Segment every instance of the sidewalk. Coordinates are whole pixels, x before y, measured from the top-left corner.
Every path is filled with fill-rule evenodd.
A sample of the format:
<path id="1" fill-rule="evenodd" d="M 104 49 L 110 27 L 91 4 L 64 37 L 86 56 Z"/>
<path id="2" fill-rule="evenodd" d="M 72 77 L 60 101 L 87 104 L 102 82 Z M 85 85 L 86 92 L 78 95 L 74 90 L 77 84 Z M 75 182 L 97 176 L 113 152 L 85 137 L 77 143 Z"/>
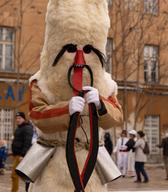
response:
<path id="1" fill-rule="evenodd" d="M 152 166 L 147 168 L 147 171 L 149 175 L 150 181 L 149 183 L 134 183 L 135 178 L 120 178 L 115 181 L 111 182 L 108 186 L 108 188 L 109 192 L 118 192 L 125 191 L 123 192 L 140 191 L 138 192 L 147 191 L 168 192 L 168 180 L 165 180 L 165 171 L 162 167 L 158 167 Z M 11 180 L 10 176 L 11 172 L 8 170 L 7 170 L 5 175 L 0 175 L 0 192 L 11 192 Z M 25 192 L 24 189 L 24 184 L 21 180 L 20 184 L 20 188 L 19 192 Z M 58 192 L 56 191 L 51 191 L 53 192 Z M 46 191 L 49 192 L 51 192 L 50 191 Z"/>
<path id="2" fill-rule="evenodd" d="M 115 181 L 111 182 L 108 186 L 108 188 L 110 192 L 129 191 L 129 192 L 132 191 L 166 191 L 168 192 L 168 180 L 165 180 L 165 171 L 163 167 L 153 166 L 150 166 L 146 167 L 147 172 L 149 176 L 149 183 L 134 183 L 135 178 L 131 178 L 125 177 L 127 178 L 121 178 Z"/>
<path id="3" fill-rule="evenodd" d="M 0 192 L 11 192 L 11 177 L 10 177 L 11 175 L 11 171 L 7 170 L 5 174 L 6 175 L 0 175 Z M 25 192 L 24 187 L 25 187 L 23 181 L 20 180 L 20 181 L 19 185 L 20 183 L 19 190 L 18 192 Z"/>

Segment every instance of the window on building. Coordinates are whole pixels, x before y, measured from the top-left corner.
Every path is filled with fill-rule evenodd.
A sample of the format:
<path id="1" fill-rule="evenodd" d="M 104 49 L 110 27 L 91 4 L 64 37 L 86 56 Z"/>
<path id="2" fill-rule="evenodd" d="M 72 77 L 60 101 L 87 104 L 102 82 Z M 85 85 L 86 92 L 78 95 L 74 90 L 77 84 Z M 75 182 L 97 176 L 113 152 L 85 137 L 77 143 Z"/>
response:
<path id="1" fill-rule="evenodd" d="M 146 45 L 144 48 L 144 79 L 146 83 L 153 83 L 158 82 L 158 50 L 159 50 L 158 46 Z"/>
<path id="2" fill-rule="evenodd" d="M 159 0 L 144 0 L 144 12 L 147 13 L 155 15 L 159 14 L 158 13 L 158 5 L 159 1 L 158 3 Z"/>
<path id="3" fill-rule="evenodd" d="M 12 71 L 13 69 L 13 60 L 14 56 L 13 52 L 14 48 L 14 30 L 11 28 L 4 27 L 0 27 L 0 70 L 7 71 Z"/>
<path id="4" fill-rule="evenodd" d="M 108 38 L 107 40 L 106 49 L 106 60 L 105 67 L 107 72 L 112 73 L 112 58 L 113 44 L 113 39 L 112 38 Z"/>
<path id="5" fill-rule="evenodd" d="M 155 115 L 147 115 L 149 116 L 145 116 L 144 129 L 145 135 L 146 133 L 147 140 L 149 144 L 150 148 L 150 154 L 153 155 L 157 155 L 159 154 L 159 150 L 156 146 L 156 144 L 159 144 L 159 116 Z"/>
<path id="6" fill-rule="evenodd" d="M 11 144 L 13 133 L 14 117 L 14 110 L 8 109 L 0 109 L 0 139 L 3 139 L 7 141 L 8 145 L 8 150 L 11 151 Z"/>

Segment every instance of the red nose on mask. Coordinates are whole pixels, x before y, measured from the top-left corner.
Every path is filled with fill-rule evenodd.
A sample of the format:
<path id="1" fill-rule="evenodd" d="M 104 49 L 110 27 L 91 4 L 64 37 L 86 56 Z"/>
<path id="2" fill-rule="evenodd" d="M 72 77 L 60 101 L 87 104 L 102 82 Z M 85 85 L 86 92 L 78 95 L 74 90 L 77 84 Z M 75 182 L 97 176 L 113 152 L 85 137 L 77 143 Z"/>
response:
<path id="1" fill-rule="evenodd" d="M 77 50 L 76 53 L 75 57 L 74 64 L 76 67 L 74 69 L 73 79 L 73 83 L 74 87 L 76 87 L 77 90 L 82 90 L 82 86 L 83 72 L 83 67 L 80 67 L 86 64 L 84 58 L 83 50 Z M 79 94 L 79 92 L 74 90 L 74 94 L 77 95 Z"/>
<path id="2" fill-rule="evenodd" d="M 75 57 L 74 65 L 75 64 L 83 65 L 86 64 L 84 57 L 83 50 L 77 50 Z"/>

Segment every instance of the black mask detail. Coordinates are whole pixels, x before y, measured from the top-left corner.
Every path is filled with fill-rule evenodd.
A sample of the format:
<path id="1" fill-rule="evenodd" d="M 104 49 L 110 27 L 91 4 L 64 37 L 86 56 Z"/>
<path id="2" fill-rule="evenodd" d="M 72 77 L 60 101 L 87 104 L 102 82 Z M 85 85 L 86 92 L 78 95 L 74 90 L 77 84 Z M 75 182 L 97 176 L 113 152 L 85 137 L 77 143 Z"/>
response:
<path id="1" fill-rule="evenodd" d="M 58 62 L 65 52 L 66 51 L 70 53 L 75 53 L 77 50 L 77 45 L 71 44 L 66 44 L 60 51 L 56 57 L 53 63 L 53 66 L 55 66 Z M 91 53 L 92 50 L 98 57 L 102 65 L 103 68 L 105 61 L 105 55 L 97 49 L 93 47 L 94 46 L 87 44 L 89 45 L 85 45 L 83 48 L 84 53 L 87 54 Z"/>
<path id="2" fill-rule="evenodd" d="M 71 53 L 75 53 L 77 50 L 77 45 L 72 44 L 68 44 L 67 47 L 67 52 Z"/>
<path id="3" fill-rule="evenodd" d="M 84 53 L 88 54 L 91 53 L 92 49 L 92 46 L 88 44 L 89 45 L 85 45 L 83 48 Z"/>
<path id="4" fill-rule="evenodd" d="M 93 45 L 87 44 L 89 45 L 85 45 L 83 48 L 84 53 L 88 54 L 92 51 L 97 55 L 102 65 L 103 68 L 105 61 L 105 55 L 97 49 L 92 46 Z"/>
<path id="5" fill-rule="evenodd" d="M 65 52 L 66 51 L 70 52 L 68 53 L 72 53 L 76 52 L 77 48 L 77 45 L 71 44 L 66 44 L 66 45 L 62 47 L 62 48 L 56 57 L 53 63 L 53 66 L 55 66 L 58 62 Z"/>

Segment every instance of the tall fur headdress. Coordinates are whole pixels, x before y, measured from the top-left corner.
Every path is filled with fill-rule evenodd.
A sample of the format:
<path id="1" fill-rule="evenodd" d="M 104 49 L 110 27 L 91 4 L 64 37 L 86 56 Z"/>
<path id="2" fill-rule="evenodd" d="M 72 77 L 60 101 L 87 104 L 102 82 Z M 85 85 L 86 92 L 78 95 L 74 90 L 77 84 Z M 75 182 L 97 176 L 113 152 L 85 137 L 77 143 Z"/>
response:
<path id="1" fill-rule="evenodd" d="M 48 62 L 43 62 L 43 58 L 41 63 L 41 67 L 46 67 L 51 66 L 57 53 L 59 52 L 60 48 L 67 44 L 71 43 L 76 44 L 79 46 L 83 46 L 87 44 L 90 44 L 97 48 L 102 52 L 105 53 L 105 47 L 107 39 L 108 30 L 110 25 L 108 13 L 107 0 L 49 0 L 48 7 L 47 6 L 46 25 L 45 40 L 43 49 L 42 54 L 42 58 L 46 57 Z"/>
<path id="2" fill-rule="evenodd" d="M 53 98 L 66 100 L 72 96 L 72 92 L 69 87 L 67 80 L 67 72 L 69 68 L 73 63 L 75 54 L 71 53 L 65 52 L 59 61 L 56 66 L 53 67 L 53 63 L 56 57 L 64 45 L 69 44 L 75 44 L 78 48 L 82 48 L 86 45 L 92 45 L 95 49 L 99 50 L 103 54 L 105 54 L 105 48 L 108 34 L 108 30 L 110 26 L 110 22 L 108 12 L 108 5 L 106 0 L 49 0 L 46 17 L 46 24 L 45 39 L 43 49 L 41 55 L 41 62 L 40 71 L 34 76 L 39 80 L 38 83 L 44 94 L 48 97 L 50 101 L 54 102 Z M 92 68 L 94 77 L 94 86 L 99 90 L 101 95 L 108 96 L 113 92 L 117 90 L 115 82 L 111 80 L 110 75 L 108 75 L 102 67 L 99 59 L 95 53 L 85 54 L 85 59 L 87 64 Z M 64 94 L 59 90 L 64 89 Z M 110 85 L 107 91 L 108 84 Z"/>

